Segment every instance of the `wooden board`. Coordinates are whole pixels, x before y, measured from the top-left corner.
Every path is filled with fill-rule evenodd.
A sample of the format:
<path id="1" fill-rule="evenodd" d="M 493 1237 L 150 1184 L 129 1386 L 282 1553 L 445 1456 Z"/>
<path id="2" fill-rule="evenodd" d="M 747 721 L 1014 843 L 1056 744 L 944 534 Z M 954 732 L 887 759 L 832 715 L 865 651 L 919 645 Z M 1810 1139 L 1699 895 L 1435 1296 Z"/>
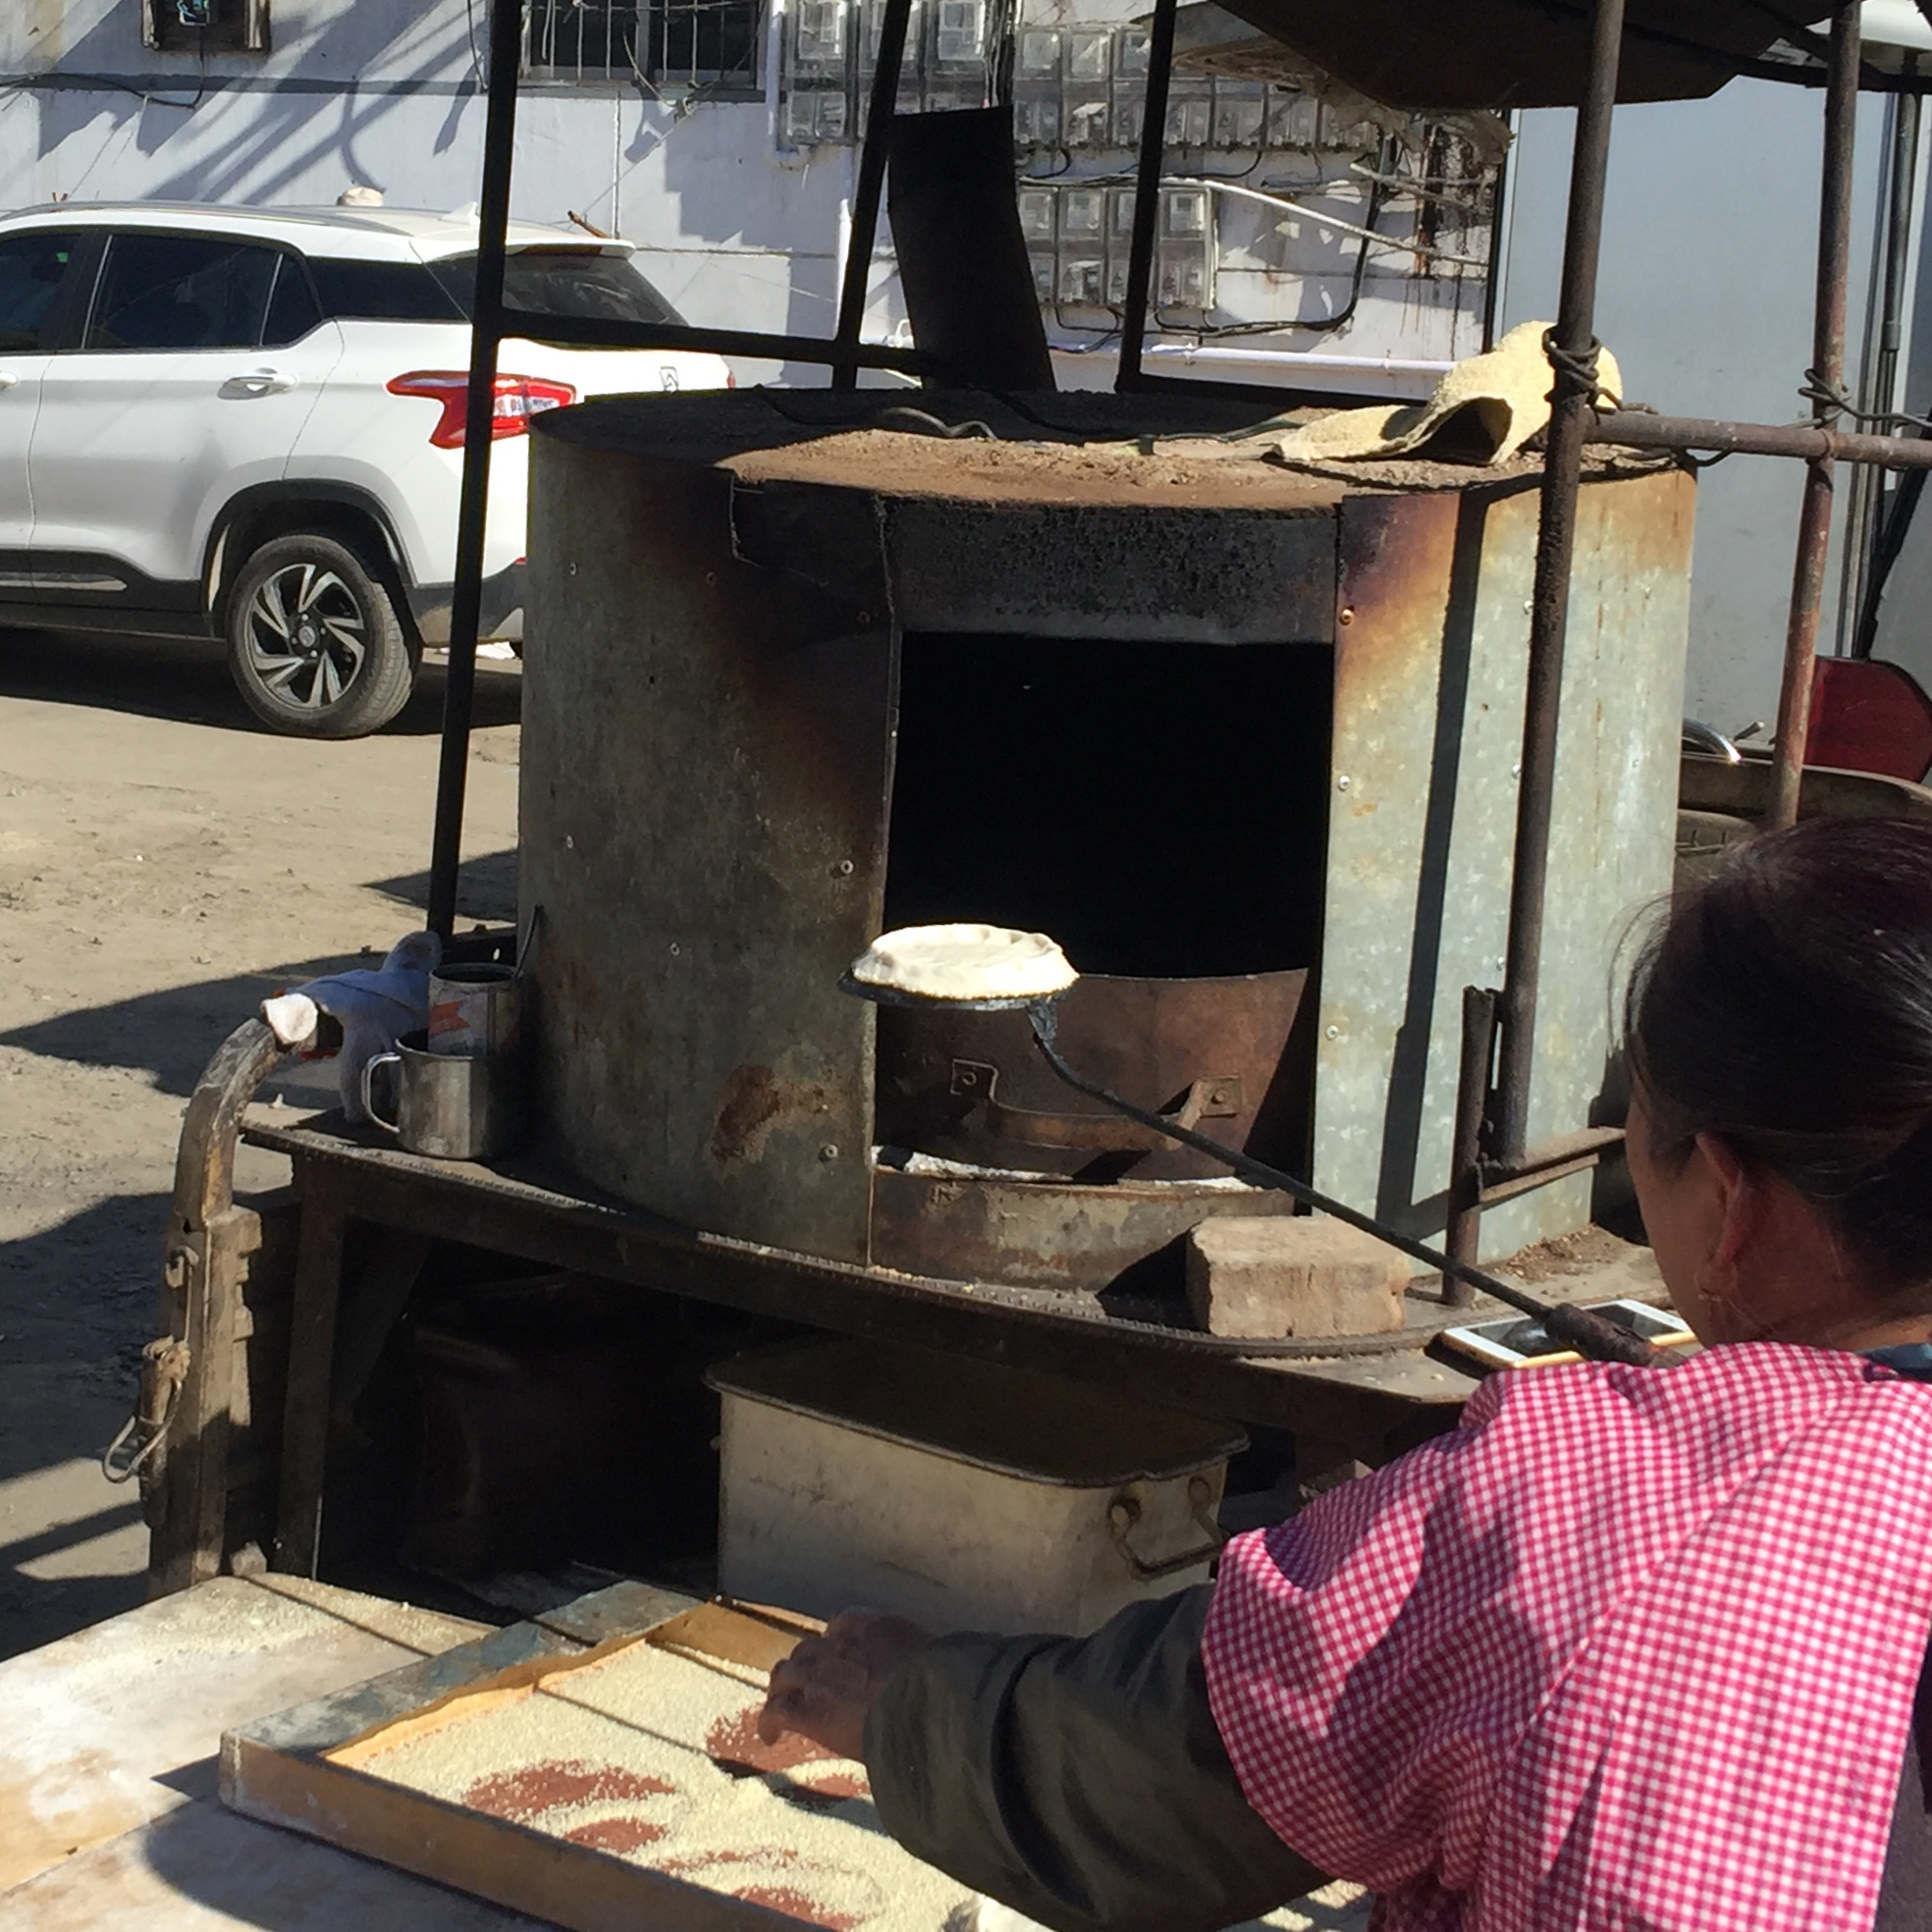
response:
<path id="1" fill-rule="evenodd" d="M 0 1922 L 11 1932 L 248 1932 L 299 1925 L 307 1932 L 537 1932 L 537 1921 L 236 1815 L 217 1802 L 214 1750 L 222 1731 L 265 1709 L 317 1698 L 479 1637 L 486 1627 L 307 1581 L 223 1578 L 157 1600 L 0 1664 L 0 1705 L 8 1714 L 0 1742 Z"/>
<path id="2" fill-rule="evenodd" d="M 380 1679 L 230 1732 L 221 1743 L 221 1792 L 230 1806 L 578 1932 L 633 1932 L 638 1925 L 697 1932 L 793 1932 L 801 1922 L 846 1927 L 859 1921 L 828 1912 L 818 1900 L 784 1886 L 744 1897 L 393 1780 L 371 1767 L 418 1743 L 542 1697 L 565 1711 L 597 1714 L 601 1703 L 569 1682 L 593 1683 L 597 1667 L 642 1645 L 705 1664 L 754 1694 L 768 1672 L 817 1623 L 785 1611 L 677 1598 L 626 1583 Z M 812 1829 L 848 1831 L 854 1858 L 882 1855 L 878 1826 L 819 1817 Z M 838 1802 L 854 1806 L 863 1798 L 846 1792 Z"/>

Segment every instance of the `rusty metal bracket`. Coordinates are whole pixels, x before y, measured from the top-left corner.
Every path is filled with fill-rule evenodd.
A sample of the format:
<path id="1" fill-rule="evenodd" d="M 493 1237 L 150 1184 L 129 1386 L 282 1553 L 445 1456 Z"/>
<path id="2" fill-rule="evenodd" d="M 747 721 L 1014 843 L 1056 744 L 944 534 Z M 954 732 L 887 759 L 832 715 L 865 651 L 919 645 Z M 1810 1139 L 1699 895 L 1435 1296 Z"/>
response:
<path id="1" fill-rule="evenodd" d="M 987 1129 L 995 1136 L 1022 1146 L 1101 1153 L 1144 1153 L 1163 1151 L 1171 1144 L 1169 1135 L 1111 1114 L 1060 1113 L 1008 1106 L 997 1100 L 998 1067 L 988 1063 L 954 1059 L 948 1092 L 954 1097 L 979 1102 Z M 1246 1104 L 1240 1076 L 1202 1076 L 1192 1081 L 1177 1110 L 1159 1117 L 1170 1125 L 1190 1130 L 1203 1119 L 1238 1117 Z"/>
<path id="2" fill-rule="evenodd" d="M 1228 1538 L 1210 1514 L 1211 1489 L 1205 1477 L 1195 1476 L 1189 1482 L 1190 1513 L 1207 1539 L 1204 1543 L 1160 1560 L 1147 1560 L 1133 1548 L 1130 1538 L 1143 1514 L 1139 1500 L 1130 1495 L 1117 1496 L 1108 1506 L 1108 1523 L 1111 1539 L 1137 1581 L 1152 1582 L 1188 1571 L 1216 1557 Z"/>

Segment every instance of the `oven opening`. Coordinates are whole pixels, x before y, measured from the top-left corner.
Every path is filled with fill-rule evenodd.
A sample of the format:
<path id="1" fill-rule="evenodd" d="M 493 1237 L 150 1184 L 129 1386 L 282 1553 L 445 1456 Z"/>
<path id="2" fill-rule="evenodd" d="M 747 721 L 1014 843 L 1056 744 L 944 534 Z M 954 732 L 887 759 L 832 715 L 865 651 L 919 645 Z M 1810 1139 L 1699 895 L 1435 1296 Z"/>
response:
<path id="1" fill-rule="evenodd" d="M 1332 660 L 1326 645 L 1225 646 L 916 634 L 904 640 L 886 893 L 886 926 L 972 920 L 1046 932 L 1059 940 L 1083 978 L 1059 1006 L 1060 1045 L 1070 1061 L 1116 1092 L 1262 1157 L 1296 1163 L 1305 1158 L 1312 1119 L 1314 1003 L 1308 989 L 1318 951 L 1325 864 Z M 1057 1082 L 1034 1047 L 1026 1016 L 884 1009 L 879 1016 L 876 1125 L 880 1147 L 974 1167 L 1093 1184 L 1171 1183 L 1224 1176 L 1222 1164 L 1137 1129 Z"/>
<path id="2" fill-rule="evenodd" d="M 886 927 L 967 919 L 1050 933 L 1083 974 L 1173 979 L 1265 973 L 1315 965 L 1323 898 L 1333 654 L 1326 644 L 1212 645 L 914 633 L 904 638 L 886 892 Z"/>

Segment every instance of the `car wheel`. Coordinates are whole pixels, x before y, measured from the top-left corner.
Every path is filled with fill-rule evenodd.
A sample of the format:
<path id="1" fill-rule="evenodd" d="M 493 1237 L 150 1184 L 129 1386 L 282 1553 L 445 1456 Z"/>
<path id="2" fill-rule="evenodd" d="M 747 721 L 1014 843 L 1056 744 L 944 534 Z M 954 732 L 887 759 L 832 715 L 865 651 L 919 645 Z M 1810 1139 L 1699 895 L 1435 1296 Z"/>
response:
<path id="1" fill-rule="evenodd" d="M 354 552 L 337 539 L 317 533 L 296 533 L 274 539 L 250 555 L 235 581 L 229 605 L 228 638 L 232 675 L 244 702 L 262 722 L 278 732 L 320 738 L 350 738 L 375 731 L 402 712 L 412 691 L 417 657 L 392 592 Z"/>

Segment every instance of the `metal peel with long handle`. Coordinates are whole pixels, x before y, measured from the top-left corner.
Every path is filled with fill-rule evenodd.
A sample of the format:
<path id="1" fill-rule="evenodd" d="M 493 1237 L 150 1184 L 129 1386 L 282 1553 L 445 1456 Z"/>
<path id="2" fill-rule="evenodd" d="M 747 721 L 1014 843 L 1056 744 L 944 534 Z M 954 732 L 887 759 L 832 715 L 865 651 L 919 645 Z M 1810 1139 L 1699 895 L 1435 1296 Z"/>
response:
<path id="1" fill-rule="evenodd" d="M 1594 1360 L 1651 1367 L 1657 1358 L 1652 1346 L 1636 1333 L 1585 1308 L 1568 1304 L 1550 1304 L 1481 1268 L 1458 1261 L 1323 1193 L 1305 1180 L 1219 1143 L 1175 1119 L 1141 1106 L 1078 1072 L 1057 1050 L 1058 1004 L 1066 987 L 1031 998 L 1006 990 L 978 995 L 966 988 L 940 994 L 881 974 L 863 959 L 839 982 L 844 991 L 879 1003 L 962 1010 L 1026 1010 L 1038 1048 L 1054 1074 L 1070 1088 L 1169 1141 L 1213 1158 L 1252 1184 L 1284 1192 L 1309 1208 L 1358 1229 L 1450 1278 L 1464 1281 L 1539 1322 L 1554 1339 Z"/>

